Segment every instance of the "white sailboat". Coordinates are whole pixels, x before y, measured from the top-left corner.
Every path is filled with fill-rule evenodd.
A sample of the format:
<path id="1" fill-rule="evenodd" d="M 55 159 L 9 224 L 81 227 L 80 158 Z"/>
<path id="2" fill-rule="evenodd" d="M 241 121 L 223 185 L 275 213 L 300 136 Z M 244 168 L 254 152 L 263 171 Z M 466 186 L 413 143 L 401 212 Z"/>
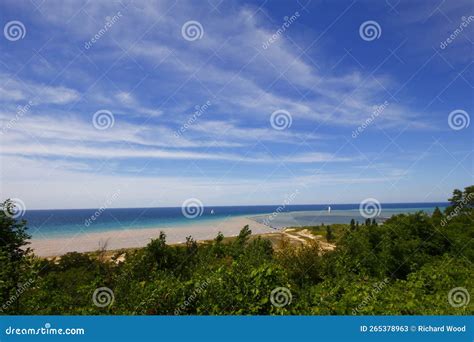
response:
<path id="1" fill-rule="evenodd" d="M 332 213 L 331 212 L 331 206 L 328 206 L 328 214 Z"/>

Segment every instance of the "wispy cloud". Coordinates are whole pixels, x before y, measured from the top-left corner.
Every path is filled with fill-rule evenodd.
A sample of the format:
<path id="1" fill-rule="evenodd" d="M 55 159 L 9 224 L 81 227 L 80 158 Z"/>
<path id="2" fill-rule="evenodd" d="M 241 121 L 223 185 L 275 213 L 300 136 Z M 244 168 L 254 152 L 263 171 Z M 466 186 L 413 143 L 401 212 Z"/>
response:
<path id="1" fill-rule="evenodd" d="M 28 34 L 24 40 L 2 46 L 0 54 L 0 104 L 2 180 L 6 179 L 8 194 L 19 192 L 28 198 L 27 187 L 38 183 L 43 189 L 71 187 L 71 201 L 84 204 L 76 178 L 89 185 L 92 198 L 122 182 L 136 186 L 136 196 L 153 202 L 153 188 L 176 189 L 168 204 L 178 203 L 185 194 L 201 194 L 208 201 L 236 197 L 241 204 L 273 197 L 304 183 L 314 192 L 300 198 L 311 203 L 316 189 L 331 185 L 349 196 L 345 186 L 364 184 L 354 195 L 370 190 L 375 192 L 394 181 L 406 180 L 412 173 L 405 171 L 411 165 L 400 160 L 419 159 L 431 144 L 431 140 L 451 131 L 446 124 L 447 113 L 460 108 L 472 114 L 472 102 L 468 102 L 473 83 L 471 75 L 472 63 L 454 55 L 468 55 L 469 39 L 463 36 L 442 53 L 433 48 L 469 8 L 463 1 L 452 4 L 399 4 L 370 7 L 363 1 L 348 7 L 339 2 L 329 5 L 318 2 L 308 3 L 303 10 L 300 3 L 254 5 L 237 1 L 214 4 L 176 1 L 110 2 L 27 3 L 7 0 L 5 10 L 25 22 Z M 383 30 L 382 38 L 371 43 L 361 40 L 358 34 L 359 21 L 369 15 L 380 21 Z M 183 38 L 181 28 L 188 20 L 197 20 L 203 27 L 203 37 L 192 42 Z M 300 10 L 298 20 L 266 49 L 262 46 L 282 25 L 283 16 L 291 15 Z M 387 102 L 388 106 L 357 139 L 351 139 L 351 132 L 371 117 L 375 106 Z M 114 125 L 104 130 L 95 129 L 93 115 L 102 109 L 112 114 Z M 291 117 L 291 124 L 281 130 L 272 127 L 271 114 L 282 109 Z M 83 44 L 90 41 L 119 10 L 121 18 L 86 50 Z M 447 137 L 455 154 L 470 144 L 469 137 Z M 427 177 L 418 177 L 418 182 L 405 183 L 410 192 Z M 18 114 L 18 107 L 35 102 L 25 113 Z M 209 102 L 210 106 L 196 116 L 196 109 Z M 219 185 L 223 192 L 202 190 Z M 307 169 L 318 168 L 319 173 L 308 176 Z M 326 191 L 327 198 L 333 198 L 333 191 Z M 58 190 L 55 203 L 60 203 Z"/>
<path id="2" fill-rule="evenodd" d="M 7 103 L 17 103 L 21 102 L 32 101 L 38 104 L 47 104 L 64 105 L 76 100 L 79 98 L 79 94 L 76 90 L 61 86 L 49 86 L 35 82 L 20 80 L 0 73 L 0 101 Z"/>

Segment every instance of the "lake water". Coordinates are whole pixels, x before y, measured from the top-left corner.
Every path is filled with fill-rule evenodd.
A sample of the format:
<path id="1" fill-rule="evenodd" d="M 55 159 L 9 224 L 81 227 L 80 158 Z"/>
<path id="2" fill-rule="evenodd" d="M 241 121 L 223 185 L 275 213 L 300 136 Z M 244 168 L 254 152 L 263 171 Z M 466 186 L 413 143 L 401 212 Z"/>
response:
<path id="1" fill-rule="evenodd" d="M 65 237 L 92 232 L 101 232 L 119 229 L 170 228 L 208 222 L 239 216 L 244 216 L 276 228 L 291 226 L 343 223 L 349 223 L 352 218 L 362 223 L 366 219 L 360 215 L 359 204 L 343 204 L 331 205 L 331 213 L 328 212 L 328 205 L 294 205 L 280 206 L 276 205 L 254 206 L 220 206 L 200 208 L 196 218 L 188 218 L 183 213 L 181 207 L 163 208 L 112 208 L 103 210 L 97 209 L 38 210 L 27 210 L 22 218 L 27 219 L 30 234 L 36 239 L 56 237 Z M 381 213 L 375 218 L 380 222 L 394 214 L 414 212 L 421 210 L 431 214 L 436 206 L 443 208 L 447 203 L 395 203 L 385 204 L 381 203 Z"/>

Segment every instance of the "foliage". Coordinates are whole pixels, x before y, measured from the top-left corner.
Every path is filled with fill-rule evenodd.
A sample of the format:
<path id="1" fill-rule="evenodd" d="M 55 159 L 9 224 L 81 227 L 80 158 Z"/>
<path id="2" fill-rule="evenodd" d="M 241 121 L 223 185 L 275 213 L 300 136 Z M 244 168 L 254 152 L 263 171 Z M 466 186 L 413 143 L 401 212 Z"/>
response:
<path id="1" fill-rule="evenodd" d="M 0 293 L 3 303 L 11 303 L 1 311 L 8 314 L 205 314 L 216 315 L 239 314 L 313 314 L 321 315 L 388 314 L 392 315 L 473 314 L 473 303 L 455 308 L 448 303 L 448 292 L 454 288 L 463 287 L 473 295 L 474 229 L 473 186 L 462 191 L 455 190 L 449 207 L 442 211 L 438 209 L 430 216 L 422 212 L 393 216 L 381 225 L 370 219 L 361 225 L 353 221 L 346 225 L 304 227 L 314 234 L 324 236 L 338 247 L 333 251 L 324 251 L 316 240 L 310 240 L 299 248 L 285 240 L 274 248 L 270 240 L 252 236 L 247 225 L 235 239 L 225 239 L 221 233 L 211 242 L 198 243 L 189 237 L 184 245 L 169 246 L 163 233 L 144 248 L 119 252 L 112 258 L 90 254 L 72 253 L 50 260 L 33 257 L 25 244 L 28 237 L 25 230 L 25 223 L 12 219 L 0 211 Z M 92 300 L 93 292 L 100 287 L 107 287 L 113 290 L 115 301 L 107 307 L 97 307 Z M 283 287 L 291 291 L 291 302 L 282 307 L 273 305 L 270 297 L 273 290 Z"/>
<path id="2" fill-rule="evenodd" d="M 19 310 L 19 296 L 24 292 L 23 288 L 28 279 L 30 270 L 28 266 L 30 250 L 27 246 L 27 241 L 30 237 L 26 231 L 26 222 L 23 220 L 20 221 L 13 218 L 14 208 L 14 202 L 7 200 L 1 205 L 0 216 L 0 302 L 1 300 L 0 312 L 9 313 L 13 313 Z"/>

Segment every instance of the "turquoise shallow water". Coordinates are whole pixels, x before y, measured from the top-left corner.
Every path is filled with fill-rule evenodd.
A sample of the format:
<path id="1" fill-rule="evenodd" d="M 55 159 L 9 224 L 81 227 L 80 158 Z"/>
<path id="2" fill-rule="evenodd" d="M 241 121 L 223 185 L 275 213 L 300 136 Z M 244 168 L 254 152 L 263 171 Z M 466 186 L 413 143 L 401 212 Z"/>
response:
<path id="1" fill-rule="evenodd" d="M 177 228 L 198 223 L 200 224 L 234 217 L 245 216 L 275 228 L 316 224 L 347 223 L 353 218 L 361 222 L 365 220 L 359 213 L 359 204 L 343 204 L 331 205 L 332 211 L 328 213 L 328 205 L 297 205 L 279 206 L 275 205 L 257 206 L 220 206 L 199 208 L 192 218 L 186 217 L 180 207 L 164 208 L 129 208 L 89 209 L 47 210 L 30 210 L 26 211 L 23 218 L 27 220 L 30 234 L 36 239 L 58 237 L 65 237 L 93 232 L 101 232 L 122 229 L 164 228 Z M 382 210 L 377 220 L 381 220 L 394 214 L 419 211 L 420 210 L 431 213 L 436 206 L 445 207 L 448 203 L 413 203 L 385 204 L 381 203 Z"/>
<path id="2" fill-rule="evenodd" d="M 363 224 L 367 217 L 363 217 L 358 209 L 356 210 L 332 210 L 329 214 L 327 210 L 321 211 L 282 212 L 276 215 L 272 214 L 261 215 L 250 217 L 252 219 L 260 223 L 262 223 L 277 229 L 285 227 L 296 226 L 307 226 L 325 224 L 331 224 L 348 223 L 353 219 Z M 377 222 L 381 223 L 393 215 L 405 213 L 413 213 L 421 210 L 429 214 L 433 213 L 434 207 L 429 207 L 427 208 L 411 208 L 389 209 L 382 209 L 380 213 L 374 217 Z"/>

